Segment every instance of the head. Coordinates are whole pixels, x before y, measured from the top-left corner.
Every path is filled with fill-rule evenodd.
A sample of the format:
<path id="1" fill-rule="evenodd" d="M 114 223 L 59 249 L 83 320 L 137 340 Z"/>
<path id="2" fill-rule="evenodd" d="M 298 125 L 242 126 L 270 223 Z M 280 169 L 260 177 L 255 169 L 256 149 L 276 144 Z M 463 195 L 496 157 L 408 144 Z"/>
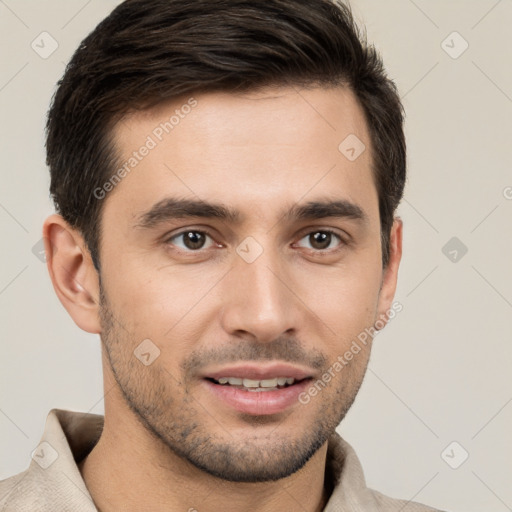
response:
<path id="1" fill-rule="evenodd" d="M 128 0 L 117 7 L 81 44 L 69 64 L 54 97 L 47 123 L 47 160 L 51 173 L 51 190 L 58 214 L 45 221 L 49 270 L 59 298 L 80 328 L 101 334 L 106 373 L 116 384 L 114 411 L 135 415 L 144 429 L 169 450 L 208 473 L 231 481 L 266 481 L 284 477 L 300 469 L 325 442 L 351 406 L 363 378 L 370 352 L 371 338 L 338 372 L 333 367 L 364 331 L 389 317 L 401 253 L 401 222 L 394 217 L 405 183 L 405 148 L 402 109 L 394 84 L 387 78 L 377 52 L 360 35 L 346 6 L 326 0 Z M 288 363 L 307 373 L 311 386 L 327 372 L 333 377 L 312 399 L 299 401 L 280 412 L 255 414 L 234 409 L 211 393 L 211 376 L 227 366 L 248 363 L 266 364 Z"/>

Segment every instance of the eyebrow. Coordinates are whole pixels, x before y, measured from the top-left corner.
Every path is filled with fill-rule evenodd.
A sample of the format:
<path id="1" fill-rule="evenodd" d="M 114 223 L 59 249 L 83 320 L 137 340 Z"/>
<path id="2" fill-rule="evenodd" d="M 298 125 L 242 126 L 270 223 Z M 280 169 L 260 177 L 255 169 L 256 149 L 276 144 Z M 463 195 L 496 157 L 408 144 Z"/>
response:
<path id="1" fill-rule="evenodd" d="M 193 217 L 217 219 L 234 223 L 240 222 L 241 216 L 239 212 L 222 205 L 198 200 L 194 200 L 173 198 L 167 198 L 160 201 L 147 211 L 137 216 L 138 220 L 134 227 L 144 229 L 150 229 L 162 223 L 175 219 L 179 219 Z"/>
<path id="2" fill-rule="evenodd" d="M 175 219 L 194 218 L 216 219 L 234 224 L 239 224 L 246 218 L 241 212 L 219 203 L 214 203 L 198 200 L 171 198 L 166 198 L 157 203 L 147 211 L 137 215 L 136 229 L 151 229 L 161 224 Z M 341 200 L 322 200 L 310 201 L 304 204 L 296 204 L 281 215 L 288 221 L 309 220 L 328 218 L 348 218 L 364 223 L 368 222 L 368 217 L 362 208 L 356 204 L 349 201 L 340 199 Z"/>
<path id="3" fill-rule="evenodd" d="M 366 223 L 368 218 L 364 211 L 360 206 L 347 200 L 326 200 L 324 201 L 311 201 L 301 205 L 294 205 L 285 215 L 288 221 L 299 220 L 310 220 L 334 217 L 339 218 L 347 218 L 357 220 Z"/>

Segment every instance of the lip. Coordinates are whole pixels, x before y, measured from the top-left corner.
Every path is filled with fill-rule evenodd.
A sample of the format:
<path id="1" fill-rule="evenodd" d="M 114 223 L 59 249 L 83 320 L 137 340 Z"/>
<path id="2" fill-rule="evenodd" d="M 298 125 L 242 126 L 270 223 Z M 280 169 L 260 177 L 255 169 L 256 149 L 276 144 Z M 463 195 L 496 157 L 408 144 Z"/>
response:
<path id="1" fill-rule="evenodd" d="M 245 390 L 227 385 L 223 385 L 217 384 L 205 378 L 202 383 L 208 393 L 220 401 L 239 412 L 254 415 L 267 415 L 276 414 L 284 411 L 295 404 L 299 404 L 299 395 L 310 385 L 311 379 L 307 378 L 290 386 L 277 390 L 257 392 Z"/>
<path id="2" fill-rule="evenodd" d="M 223 377 L 228 377 L 245 378 L 254 380 L 273 379 L 271 378 L 282 377 L 293 378 L 298 381 L 314 376 L 314 372 L 308 369 L 283 363 L 275 363 L 268 365 L 260 365 L 246 363 L 209 371 L 204 373 L 203 378 L 212 378 L 216 380 Z"/>

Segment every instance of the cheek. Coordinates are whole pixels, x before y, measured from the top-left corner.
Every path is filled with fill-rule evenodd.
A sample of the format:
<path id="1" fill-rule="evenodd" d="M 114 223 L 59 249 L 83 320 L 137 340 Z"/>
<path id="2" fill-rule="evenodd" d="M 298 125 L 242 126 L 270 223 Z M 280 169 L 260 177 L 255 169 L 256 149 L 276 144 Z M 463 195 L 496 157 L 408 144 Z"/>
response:
<path id="1" fill-rule="evenodd" d="M 107 286 L 111 303 L 115 305 L 116 316 L 128 330 L 133 338 L 140 339 L 150 338 L 163 345 L 166 339 L 174 338 L 173 346 L 178 352 L 181 345 L 189 345 L 191 339 L 195 339 L 199 335 L 205 321 L 210 322 L 208 296 L 221 282 L 225 269 L 213 265 L 208 268 L 193 265 L 177 267 L 160 262 L 153 265 L 150 258 L 133 257 L 111 267 Z"/>
<path id="2" fill-rule="evenodd" d="M 354 329 L 368 326 L 372 323 L 377 312 L 378 300 L 382 273 L 380 261 L 370 261 L 356 255 L 353 259 L 335 268 L 317 267 L 313 266 L 301 269 L 294 273 L 291 286 L 304 301 L 323 321 L 337 332 L 344 333 L 350 326 Z"/>

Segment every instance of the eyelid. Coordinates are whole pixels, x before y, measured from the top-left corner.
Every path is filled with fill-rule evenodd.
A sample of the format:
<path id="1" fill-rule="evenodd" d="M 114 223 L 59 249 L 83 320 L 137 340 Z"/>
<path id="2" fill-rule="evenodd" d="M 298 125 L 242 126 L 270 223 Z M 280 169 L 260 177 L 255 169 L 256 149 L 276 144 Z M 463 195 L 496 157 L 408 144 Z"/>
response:
<path id="1" fill-rule="evenodd" d="M 338 238 L 340 242 L 338 247 L 331 249 L 324 250 L 320 249 L 314 249 L 304 248 L 315 253 L 329 254 L 337 251 L 350 244 L 352 238 L 347 233 L 343 232 L 343 234 L 332 228 L 324 227 L 319 226 L 312 229 L 308 227 L 306 231 L 302 231 L 298 239 L 299 241 L 306 237 L 310 235 L 318 232 L 329 233 L 333 235 Z"/>
<path id="2" fill-rule="evenodd" d="M 172 245 L 176 247 L 177 251 L 189 253 L 200 253 L 205 251 L 210 248 L 205 249 L 203 248 L 196 250 L 184 249 L 177 247 L 172 242 L 172 240 L 189 232 L 194 232 L 203 234 L 210 238 L 215 246 L 223 245 L 217 242 L 216 238 L 209 229 L 202 227 L 201 228 L 195 227 L 189 227 L 178 230 L 178 231 L 170 234 L 168 233 L 163 236 L 161 240 L 163 244 L 168 245 Z"/>
<path id="3" fill-rule="evenodd" d="M 320 249 L 305 249 L 315 253 L 323 253 L 328 254 L 339 250 L 351 243 L 351 237 L 348 233 L 344 232 L 341 233 L 333 228 L 318 226 L 311 227 L 305 228 L 296 236 L 298 236 L 297 240 L 299 241 L 309 235 L 319 232 L 324 232 L 329 233 L 338 238 L 340 242 L 338 248 L 324 250 Z M 167 234 L 162 237 L 162 242 L 167 245 L 174 245 L 171 241 L 177 237 L 189 232 L 195 232 L 203 234 L 210 238 L 216 248 L 222 247 L 225 245 L 217 242 L 215 234 L 214 236 L 208 227 L 190 227 L 182 228 L 178 231 L 171 234 Z M 194 250 L 188 250 L 176 247 L 176 250 L 183 253 L 198 254 L 208 250 L 212 248 L 203 249 L 205 248 Z M 298 242 L 294 242 L 293 246 Z"/>
<path id="4" fill-rule="evenodd" d="M 328 232 L 338 236 L 341 238 L 346 239 L 346 241 L 351 238 L 349 234 L 343 230 L 337 228 L 318 225 L 320 226 L 310 226 L 301 230 L 299 233 L 299 236 L 303 237 L 308 234 L 319 232 Z"/>

